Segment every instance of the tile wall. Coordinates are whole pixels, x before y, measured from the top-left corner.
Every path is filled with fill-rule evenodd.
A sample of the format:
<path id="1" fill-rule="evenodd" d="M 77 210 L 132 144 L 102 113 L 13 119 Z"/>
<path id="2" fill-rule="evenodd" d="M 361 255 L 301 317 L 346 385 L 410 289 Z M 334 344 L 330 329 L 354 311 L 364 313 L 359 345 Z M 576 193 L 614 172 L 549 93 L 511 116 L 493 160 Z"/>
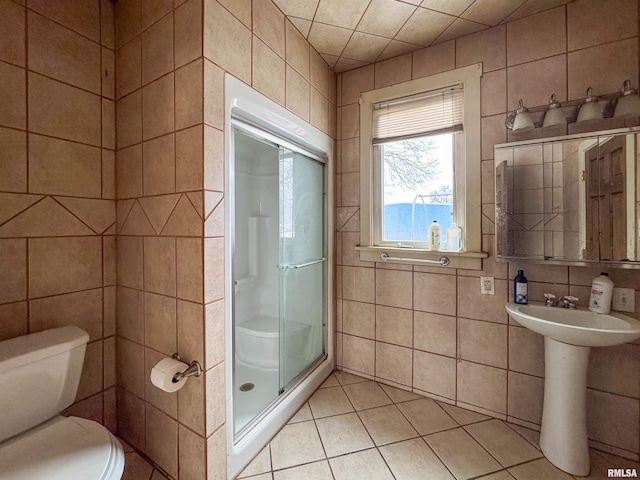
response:
<path id="1" fill-rule="evenodd" d="M 576 295 L 584 306 L 592 279 L 600 271 L 593 268 L 501 263 L 494 259 L 494 145 L 517 139 L 508 135 L 504 123 L 506 113 L 515 109 L 521 97 L 530 106 L 546 104 L 554 91 L 559 101 L 581 98 L 589 85 L 598 93 L 617 92 L 626 78 L 638 86 L 638 3 L 634 0 L 579 0 L 520 20 L 341 74 L 338 78 L 338 172 L 336 177 L 338 361 L 339 368 L 523 425 L 537 427 L 541 420 L 544 374 L 543 338 L 509 321 L 503 306 L 510 297 L 511 281 L 520 267 L 528 277 L 530 299 L 541 300 L 544 292 Z M 359 142 L 358 96 L 362 92 L 476 63 L 483 62 L 481 111 L 482 145 L 482 217 L 483 249 L 491 254 L 480 271 L 361 262 L 354 247 L 359 243 Z M 640 452 L 640 344 L 629 344 L 618 347 L 593 349 L 590 368 L 588 397 L 589 413 L 589 434 L 595 447 L 637 459 Z M 636 303 L 640 302 L 640 275 L 639 271 L 610 270 L 616 286 L 636 289 Z M 478 276 L 495 276 L 495 296 L 481 295 Z"/>
<path id="2" fill-rule="evenodd" d="M 90 333 L 83 373 L 76 401 L 65 413 L 91 418 L 116 431 L 115 308 L 116 293 L 115 232 L 115 83 L 113 5 L 107 0 L 66 3 L 33 0 L 26 8 L 25 1 L 0 0 L 0 205 L 0 340 L 64 325 L 77 325 Z"/>
<path id="3" fill-rule="evenodd" d="M 336 77 L 326 64 L 270 0 L 221 1 L 209 0 L 165 1 L 119 0 L 116 9 L 117 186 L 118 284 L 118 433 L 175 479 L 226 478 L 224 300 L 224 74 L 233 75 L 335 138 Z M 177 395 L 164 394 L 149 383 L 150 369 L 159 359 L 178 351 L 186 361 L 199 360 L 205 369 L 205 376 L 190 380 Z"/>

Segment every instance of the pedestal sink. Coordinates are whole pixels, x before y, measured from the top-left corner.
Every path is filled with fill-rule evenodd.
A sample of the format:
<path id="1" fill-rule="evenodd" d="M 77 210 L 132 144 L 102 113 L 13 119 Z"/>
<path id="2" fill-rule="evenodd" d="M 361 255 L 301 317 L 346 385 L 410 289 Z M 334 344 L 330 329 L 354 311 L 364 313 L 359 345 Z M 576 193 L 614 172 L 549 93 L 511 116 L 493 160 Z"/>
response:
<path id="1" fill-rule="evenodd" d="M 590 348 L 620 345 L 640 338 L 640 321 L 616 312 L 607 315 L 594 313 L 585 308 L 567 309 L 536 304 L 522 305 L 508 302 L 506 309 L 511 318 L 523 326 L 545 337 L 545 380 L 543 414 L 540 441 L 540 447 L 548 460 L 562 470 L 577 476 L 588 476 L 590 471 L 588 445 L 586 407 L 587 376 Z"/>

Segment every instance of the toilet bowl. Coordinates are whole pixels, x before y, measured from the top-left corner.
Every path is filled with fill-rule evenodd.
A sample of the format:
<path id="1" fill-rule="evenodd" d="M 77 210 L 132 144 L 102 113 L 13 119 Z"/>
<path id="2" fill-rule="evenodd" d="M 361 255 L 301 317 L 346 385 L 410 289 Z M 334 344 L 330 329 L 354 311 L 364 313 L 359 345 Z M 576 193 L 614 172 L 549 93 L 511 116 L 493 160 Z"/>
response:
<path id="1" fill-rule="evenodd" d="M 59 416 L 60 412 L 72 404 L 75 399 L 80 378 L 88 335 L 78 327 L 61 327 L 0 342 L 0 440 L 0 480 L 120 480 L 124 470 L 124 452 L 121 444 L 105 427 L 96 422 L 81 418 Z"/>

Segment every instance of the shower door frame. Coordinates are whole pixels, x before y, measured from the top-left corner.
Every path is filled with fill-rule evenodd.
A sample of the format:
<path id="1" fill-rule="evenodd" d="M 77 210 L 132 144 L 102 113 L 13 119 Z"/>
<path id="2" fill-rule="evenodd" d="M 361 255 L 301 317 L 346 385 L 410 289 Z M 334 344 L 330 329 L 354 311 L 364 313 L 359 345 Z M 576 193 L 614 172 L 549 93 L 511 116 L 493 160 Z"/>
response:
<path id="1" fill-rule="evenodd" d="M 227 467 L 228 478 L 234 478 L 287 422 L 335 368 L 335 325 L 333 316 L 334 304 L 333 285 L 334 267 L 332 263 L 334 243 L 333 200 L 333 139 L 229 74 L 225 74 L 225 262 L 225 340 Z M 235 392 L 233 388 L 234 369 L 233 318 L 234 305 L 233 274 L 234 237 L 235 226 L 233 214 L 235 210 L 234 189 L 235 176 L 234 167 L 234 144 L 233 125 L 234 119 L 243 124 L 251 125 L 280 140 L 285 147 L 292 146 L 299 152 L 307 152 L 322 160 L 324 164 L 325 210 L 324 214 L 326 255 L 325 300 L 326 322 L 325 355 L 313 365 L 282 394 L 237 437 L 234 433 L 233 402 Z"/>

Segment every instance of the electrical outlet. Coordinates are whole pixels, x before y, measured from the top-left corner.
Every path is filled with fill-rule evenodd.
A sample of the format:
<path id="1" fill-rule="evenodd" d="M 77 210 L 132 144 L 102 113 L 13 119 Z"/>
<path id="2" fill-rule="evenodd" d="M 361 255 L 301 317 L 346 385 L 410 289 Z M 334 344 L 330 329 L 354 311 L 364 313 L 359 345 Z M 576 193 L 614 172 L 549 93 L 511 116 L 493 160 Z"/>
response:
<path id="1" fill-rule="evenodd" d="M 620 288 L 613 288 L 612 308 L 613 310 L 627 312 L 635 312 L 635 293 L 634 289 Z"/>
<path id="2" fill-rule="evenodd" d="M 494 285 L 494 277 L 480 277 L 481 289 L 481 294 L 487 295 L 493 295 L 495 294 Z"/>

